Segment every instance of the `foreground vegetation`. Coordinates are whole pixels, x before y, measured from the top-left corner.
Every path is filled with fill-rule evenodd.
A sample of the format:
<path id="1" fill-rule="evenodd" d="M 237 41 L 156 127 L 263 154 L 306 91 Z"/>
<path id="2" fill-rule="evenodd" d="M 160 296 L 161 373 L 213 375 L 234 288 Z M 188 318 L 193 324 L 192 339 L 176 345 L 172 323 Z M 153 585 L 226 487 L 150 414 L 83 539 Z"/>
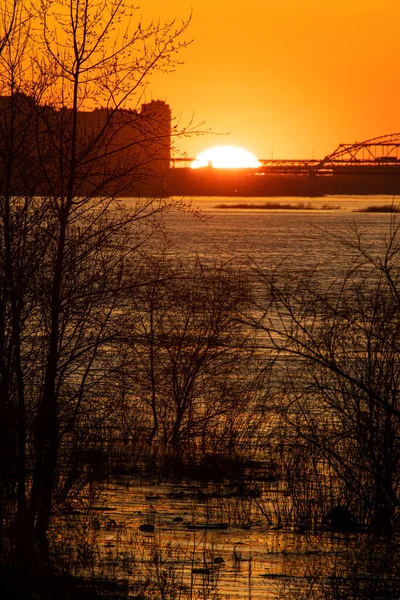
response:
<path id="1" fill-rule="evenodd" d="M 358 232 L 342 242 L 352 259 L 347 270 L 322 282 L 317 269 L 297 274 L 283 269 L 239 272 L 230 265 L 171 259 L 162 236 L 162 216 L 169 204 L 163 199 L 141 199 L 128 208 L 117 199 L 120 187 L 136 170 L 122 159 L 125 146 L 115 148 L 111 118 L 140 87 L 154 68 L 171 69 L 186 25 L 128 23 L 125 36 L 115 36 L 113 26 L 136 12 L 120 0 L 51 2 L 31 6 L 23 0 L 11 0 L 3 6 L 0 66 L 0 83 L 7 102 L 0 119 L 0 451 L 0 555 L 2 576 L 12 582 L 36 582 L 38 594 L 61 594 L 60 585 L 78 595 L 109 593 L 106 585 L 91 592 L 82 580 L 113 575 L 122 556 L 104 558 L 96 552 L 95 530 L 105 526 L 98 515 L 103 483 L 121 477 L 185 479 L 227 484 L 219 499 L 237 499 L 236 512 L 244 522 L 256 509 L 259 520 L 271 527 L 316 534 L 324 532 L 384 539 L 386 546 L 373 545 L 381 556 L 387 547 L 398 557 L 400 461 L 400 317 L 400 231 L 395 215 L 381 248 L 369 247 Z M 137 598 L 193 598 L 154 546 L 151 575 L 135 593 Z M 79 136 L 79 110 L 94 101 L 111 115 L 96 136 Z M 333 565 L 339 579 L 359 567 L 370 569 L 351 548 L 352 563 Z M 321 593 L 321 580 L 332 565 L 315 565 L 316 597 Z M 390 575 L 389 595 L 395 589 L 398 573 L 394 567 Z M 327 597 L 346 597 L 343 586 L 337 585 Z M 214 588 L 203 589 L 203 597 L 216 597 Z M 359 581 L 359 598 L 368 594 Z M 125 557 L 127 569 L 139 569 Z M 68 546 L 71 522 L 76 525 Z M 44 180 L 47 193 L 38 195 Z M 127 595 L 126 588 L 110 593 Z M 143 523 L 151 534 L 153 523 Z M 70 587 L 69 574 L 77 577 Z"/>

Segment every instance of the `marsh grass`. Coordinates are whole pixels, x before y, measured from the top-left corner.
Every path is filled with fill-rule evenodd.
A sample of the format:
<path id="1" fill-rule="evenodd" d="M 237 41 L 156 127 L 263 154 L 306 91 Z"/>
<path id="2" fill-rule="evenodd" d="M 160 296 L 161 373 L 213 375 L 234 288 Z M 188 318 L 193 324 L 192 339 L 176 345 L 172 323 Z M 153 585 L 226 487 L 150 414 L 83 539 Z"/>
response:
<path id="1" fill-rule="evenodd" d="M 107 587 L 126 591 L 126 597 L 144 600 L 216 600 L 220 598 L 218 590 L 220 570 L 225 561 L 218 552 L 206 529 L 195 533 L 193 541 L 185 543 L 176 539 L 172 531 L 168 540 L 162 535 L 158 515 L 151 506 L 141 518 L 146 522 L 155 523 L 155 533 L 145 535 L 122 522 L 113 519 L 97 510 L 78 511 L 74 514 L 59 520 L 58 525 L 52 529 L 52 542 L 53 558 L 60 577 L 67 573 L 77 581 L 101 588 L 107 582 Z M 120 598 L 116 595 L 109 597 Z"/>
<path id="2" fill-rule="evenodd" d="M 297 476 L 292 473 L 292 489 L 270 482 L 238 490 L 220 483 L 210 484 L 206 487 L 186 484 L 153 485 L 158 494 L 148 500 L 142 495 L 143 508 L 134 503 L 134 494 L 138 495 L 138 486 L 130 486 L 120 500 L 122 505 L 130 499 L 132 512 L 114 512 L 106 496 L 102 508 L 97 497 L 95 506 L 80 507 L 74 514 L 60 515 L 59 525 L 52 528 L 54 562 L 57 566 L 59 576 L 73 575 L 76 581 L 107 590 L 116 589 L 113 599 L 127 597 L 139 600 L 227 600 L 234 597 L 271 600 L 343 600 L 350 597 L 356 600 L 399 598 L 400 578 L 396 560 L 400 553 L 395 543 L 390 548 L 384 543 L 370 542 L 366 534 L 331 533 L 320 529 L 308 532 L 299 526 L 309 506 L 309 495 L 316 490 L 304 489 L 303 475 L 305 471 L 299 468 Z M 139 523 L 151 524 L 155 529 L 142 533 Z M 215 534 L 215 523 L 226 524 L 226 531 Z M 251 543 L 246 543 L 246 531 L 250 540 L 257 540 L 254 554 Z M 235 592 L 230 595 L 230 582 L 235 582 Z M 178 519 L 173 518 L 176 513 L 183 516 Z M 112 494 L 119 493 L 113 485 Z M 367 596 L 375 590 L 377 596 Z M 304 494 L 304 504 L 299 503 Z"/>
<path id="3" fill-rule="evenodd" d="M 332 547 L 330 557 L 317 551 L 309 551 L 295 557 L 289 555 L 283 556 L 284 568 L 284 576 L 275 582 L 275 598 L 282 600 L 365 600 L 394 600 L 400 597 L 399 547 L 398 542 L 389 545 L 385 544 L 380 540 L 366 536 L 361 536 L 356 543 L 348 539 L 336 540 L 332 538 Z"/>

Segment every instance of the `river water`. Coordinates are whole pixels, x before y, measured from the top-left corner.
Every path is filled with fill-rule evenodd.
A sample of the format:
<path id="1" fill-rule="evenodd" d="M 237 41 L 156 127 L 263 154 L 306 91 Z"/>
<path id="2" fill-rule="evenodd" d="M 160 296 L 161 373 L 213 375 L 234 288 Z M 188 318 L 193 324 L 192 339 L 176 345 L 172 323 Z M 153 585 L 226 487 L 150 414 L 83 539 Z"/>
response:
<path id="1" fill-rule="evenodd" d="M 348 241 L 355 238 L 355 227 L 362 230 L 366 241 L 372 243 L 382 239 L 389 233 L 390 213 L 357 212 L 371 206 L 378 207 L 390 205 L 395 201 L 390 196 L 356 197 L 332 196 L 319 199 L 299 198 L 220 198 L 212 197 L 191 199 L 191 207 L 201 211 L 202 218 L 195 218 L 192 214 L 173 211 L 165 218 L 171 251 L 184 257 L 197 255 L 205 260 L 218 262 L 230 260 L 239 267 L 245 267 L 253 261 L 262 266 L 273 266 L 286 259 L 295 270 L 317 265 L 323 268 L 339 255 L 345 263 L 350 251 L 344 251 L 337 238 L 342 236 Z M 282 206 L 310 206 L 314 209 L 297 210 L 244 208 L 217 208 L 222 205 L 226 207 L 264 205 L 276 203 Z"/>
<path id="2" fill-rule="evenodd" d="M 280 530 L 265 518 L 269 498 L 245 498 L 228 490 L 187 482 L 174 483 L 122 480 L 104 489 L 103 503 L 98 512 L 97 534 L 100 546 L 105 554 L 122 557 L 118 564 L 121 576 L 135 582 L 140 571 L 143 582 L 146 578 L 154 584 L 146 589 L 149 597 L 192 599 L 196 598 L 251 599 L 255 600 L 289 597 L 289 589 L 303 589 L 310 584 L 311 565 L 315 570 L 337 559 L 346 544 L 360 544 L 356 536 L 344 538 L 327 532 L 304 536 L 289 530 Z M 341 269 L 351 260 L 352 248 L 341 243 L 355 240 L 355 230 L 361 231 L 367 244 L 379 244 L 389 233 L 391 217 L 388 213 L 356 212 L 370 206 L 384 206 L 392 203 L 392 197 L 345 197 L 337 196 L 317 199 L 269 198 L 196 198 L 192 200 L 192 212 L 171 211 L 165 217 L 169 253 L 184 258 L 198 257 L 209 262 L 229 261 L 238 268 L 246 269 L 255 263 L 262 268 L 279 265 L 283 260 L 294 271 L 317 265 L 327 277 L 339 265 Z M 296 210 L 248 208 L 234 206 L 272 203 L 289 206 L 304 203 L 306 208 Z M 194 216 L 195 209 L 200 209 L 202 215 Z M 272 485 L 269 495 L 277 494 Z"/>

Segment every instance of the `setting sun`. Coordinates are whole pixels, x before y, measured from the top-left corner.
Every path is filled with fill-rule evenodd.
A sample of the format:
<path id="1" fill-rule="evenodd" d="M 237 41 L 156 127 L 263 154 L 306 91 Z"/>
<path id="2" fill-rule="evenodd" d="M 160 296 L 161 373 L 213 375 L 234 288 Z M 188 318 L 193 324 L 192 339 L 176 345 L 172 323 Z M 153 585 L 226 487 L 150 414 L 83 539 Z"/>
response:
<path id="1" fill-rule="evenodd" d="M 230 146 L 219 146 L 206 150 L 198 155 L 191 165 L 192 168 L 200 168 L 210 166 L 214 168 L 256 168 L 262 165 L 253 154 L 246 150 L 241 148 Z"/>

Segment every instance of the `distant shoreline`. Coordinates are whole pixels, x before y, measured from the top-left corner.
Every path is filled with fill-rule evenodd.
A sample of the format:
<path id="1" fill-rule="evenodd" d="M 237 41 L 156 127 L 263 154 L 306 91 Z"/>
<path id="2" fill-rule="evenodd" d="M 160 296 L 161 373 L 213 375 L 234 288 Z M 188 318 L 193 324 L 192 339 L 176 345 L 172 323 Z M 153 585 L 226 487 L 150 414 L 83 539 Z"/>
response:
<path id="1" fill-rule="evenodd" d="M 368 207 L 355 210 L 354 212 L 365 213 L 399 213 L 400 211 L 400 205 L 391 204 L 388 204 L 380 206 L 375 205 L 369 206 Z"/>
<path id="2" fill-rule="evenodd" d="M 269 210 L 304 211 L 327 211 L 340 210 L 340 205 L 324 204 L 321 206 L 316 206 L 310 203 L 300 202 L 296 203 L 266 202 L 264 203 L 254 203 L 218 204 L 213 207 L 216 209 L 221 209 L 226 210 L 230 209 L 239 210 Z M 353 210 L 353 212 L 362 213 L 400 213 L 400 205 L 390 204 L 386 204 L 381 206 L 377 205 L 373 205 L 358 209 Z"/>
<path id="3" fill-rule="evenodd" d="M 263 203 L 254 203 L 218 204 L 213 208 L 220 209 L 231 209 L 276 210 L 339 210 L 341 206 L 325 204 L 320 207 L 316 207 L 310 203 L 306 203 L 302 202 L 294 203 L 268 202 Z"/>

